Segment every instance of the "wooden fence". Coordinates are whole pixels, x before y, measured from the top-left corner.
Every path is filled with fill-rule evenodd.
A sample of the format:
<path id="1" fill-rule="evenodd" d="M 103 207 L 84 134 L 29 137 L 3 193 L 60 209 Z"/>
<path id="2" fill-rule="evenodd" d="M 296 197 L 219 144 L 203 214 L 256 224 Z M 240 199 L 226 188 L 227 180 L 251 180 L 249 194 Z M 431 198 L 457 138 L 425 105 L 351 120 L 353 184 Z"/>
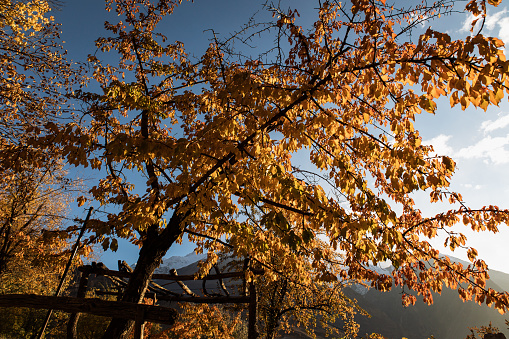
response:
<path id="1" fill-rule="evenodd" d="M 131 269 L 124 263 L 119 261 L 119 271 L 110 270 L 101 264 L 96 264 L 79 267 L 81 276 L 78 288 L 77 297 L 69 297 L 13 294 L 0 295 L 0 307 L 26 307 L 38 309 L 52 309 L 71 313 L 67 327 L 67 339 L 77 339 L 77 325 L 80 313 L 94 314 L 95 315 L 135 320 L 134 339 L 143 339 L 144 322 L 149 322 L 173 325 L 179 313 L 173 308 L 160 306 L 140 304 L 118 301 L 109 301 L 96 298 L 85 298 L 90 274 L 108 277 L 119 290 L 128 283 L 122 279 L 131 277 Z M 247 283 L 243 279 L 244 295 L 229 295 L 221 279 L 245 277 L 245 272 L 230 272 L 220 273 L 216 266 L 216 274 L 210 274 L 202 278 L 202 291 L 205 295 L 201 296 L 191 291 L 183 281 L 196 280 L 194 275 L 177 276 L 175 269 L 169 274 L 154 274 L 148 289 L 155 299 L 170 301 L 216 304 L 222 304 L 226 303 L 235 304 L 243 303 L 248 304 L 248 339 L 256 339 L 258 335 L 256 327 L 257 302 L 256 289 L 253 283 Z M 180 294 L 171 291 L 156 283 L 152 280 L 165 280 L 177 282 L 184 293 Z M 209 280 L 219 280 L 223 294 L 216 293 L 212 294 L 206 292 L 205 283 Z M 102 291 L 97 294 L 108 294 L 121 295 L 117 292 Z M 264 271 L 250 269 L 253 274 L 260 274 Z"/>

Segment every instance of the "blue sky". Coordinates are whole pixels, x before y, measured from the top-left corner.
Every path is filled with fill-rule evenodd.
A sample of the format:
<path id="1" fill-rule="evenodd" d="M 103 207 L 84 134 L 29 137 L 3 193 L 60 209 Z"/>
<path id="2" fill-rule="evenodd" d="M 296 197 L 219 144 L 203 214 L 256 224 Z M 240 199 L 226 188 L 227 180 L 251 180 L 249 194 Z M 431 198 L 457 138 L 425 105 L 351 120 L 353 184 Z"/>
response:
<path id="1" fill-rule="evenodd" d="M 486 205 L 496 205 L 502 208 L 509 208 L 509 176 L 507 175 L 509 167 L 509 104 L 506 96 L 498 107 L 490 106 L 486 112 L 470 107 L 463 111 L 458 107 L 451 109 L 447 99 L 442 100 L 435 115 L 422 115 L 417 118 L 416 126 L 420 131 L 424 144 L 433 145 L 436 153 L 450 156 L 457 162 L 457 171 L 452 180 L 451 189 L 461 193 L 466 204 L 474 209 Z M 479 250 L 480 257 L 486 260 L 490 268 L 509 272 L 509 264 L 506 260 L 509 256 L 509 227 L 500 227 L 501 232 L 495 235 L 485 232 L 479 233 L 470 231 L 461 225 L 456 230 L 467 235 L 469 245 Z M 497 8 L 490 8 L 483 30 L 483 34 L 501 38 L 509 47 L 509 11 L 502 5 Z M 468 35 L 472 16 L 458 15 L 444 26 L 448 33 L 457 37 Z M 440 213 L 440 205 L 421 208 L 430 213 Z M 457 252 L 452 253 L 445 248 L 440 251 L 465 259 L 464 255 Z M 417 201 L 417 205 L 426 206 L 427 197 L 421 197 Z M 439 248 L 443 239 L 431 242 Z"/>
<path id="2" fill-rule="evenodd" d="M 470 108 L 463 112 L 458 108 L 451 109 L 447 98 L 440 102 L 435 115 L 425 113 L 417 118 L 416 128 L 420 130 L 424 143 L 433 145 L 439 155 L 450 155 L 457 163 L 457 171 L 452 181 L 452 190 L 459 191 L 469 207 L 475 208 L 490 204 L 497 205 L 502 208 L 509 208 L 509 176 L 507 175 L 509 166 L 509 105 L 506 98 L 498 107 L 490 107 L 487 112 Z M 262 9 L 256 2 L 243 0 L 195 0 L 194 3 L 184 2 L 162 26 L 161 32 L 169 37 L 169 41 L 179 40 L 184 43 L 189 54 L 200 55 L 207 47 L 212 33 L 206 29 L 213 29 L 223 37 L 227 37 L 229 33 L 238 30 L 254 12 Z M 104 12 L 104 1 L 100 0 L 76 1 L 68 0 L 61 11 L 53 13 L 57 22 L 62 23 L 63 38 L 70 57 L 76 61 L 85 59 L 87 55 L 95 52 L 94 39 L 106 33 L 103 27 L 104 20 L 116 14 Z M 490 268 L 509 272 L 507 260 L 509 256 L 509 229 L 505 226 L 497 236 L 469 232 L 463 227 L 458 227 L 458 231 L 465 233 L 468 237 L 471 245 L 479 250 L 480 256 L 486 260 Z M 501 37 L 509 47 L 509 11 L 502 6 L 490 10 L 483 33 Z M 456 39 L 468 35 L 468 23 L 471 18 L 464 14 L 457 14 L 423 25 L 423 29 L 430 25 L 437 29 L 446 31 Z M 117 259 L 123 259 L 131 263 L 135 262 L 137 257 L 137 248 L 127 243 L 121 243 L 118 253 L 104 253 L 101 258 L 108 266 L 115 267 Z M 428 215 L 440 212 L 450 208 L 446 205 L 429 204 L 429 197 L 425 194 L 420 194 L 416 196 L 417 205 Z M 299 11 L 304 22 L 313 10 L 314 1 L 292 1 L 297 6 L 305 5 L 305 9 Z M 190 243 L 179 247 L 173 247 L 167 255 L 185 255 L 194 249 Z M 450 253 L 441 247 L 442 239 L 431 242 L 445 253 Z M 74 208 L 75 215 L 83 217 L 87 213 Z M 462 253 L 454 252 L 455 257 L 466 258 Z M 81 176 L 88 176 L 88 172 L 80 171 Z"/>

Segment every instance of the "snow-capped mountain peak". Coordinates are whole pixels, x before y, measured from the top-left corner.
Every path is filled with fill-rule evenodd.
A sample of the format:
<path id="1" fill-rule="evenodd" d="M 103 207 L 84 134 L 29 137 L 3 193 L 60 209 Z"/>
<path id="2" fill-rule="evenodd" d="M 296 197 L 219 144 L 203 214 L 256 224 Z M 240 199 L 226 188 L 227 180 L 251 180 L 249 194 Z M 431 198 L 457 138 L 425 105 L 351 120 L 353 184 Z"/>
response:
<path id="1" fill-rule="evenodd" d="M 167 257 L 163 258 L 163 262 L 160 267 L 155 271 L 158 273 L 168 273 L 170 269 L 179 269 L 185 267 L 198 261 L 206 259 L 207 255 L 206 253 L 198 254 L 197 255 L 194 251 L 184 256 L 175 256 Z"/>

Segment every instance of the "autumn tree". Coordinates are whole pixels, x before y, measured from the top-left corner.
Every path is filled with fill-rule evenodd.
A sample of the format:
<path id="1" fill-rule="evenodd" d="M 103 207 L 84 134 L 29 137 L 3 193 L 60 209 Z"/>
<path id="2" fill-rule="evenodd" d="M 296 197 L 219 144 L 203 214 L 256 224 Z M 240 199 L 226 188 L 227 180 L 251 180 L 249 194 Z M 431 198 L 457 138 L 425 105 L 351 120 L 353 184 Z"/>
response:
<path id="1" fill-rule="evenodd" d="M 5 269 L 6 261 L 15 253 L 22 255 L 20 250 L 30 243 L 34 243 L 45 227 L 54 229 L 66 214 L 65 208 L 73 188 L 72 181 L 68 179 L 56 145 L 42 148 L 29 145 L 29 140 L 38 135 L 39 130 L 63 118 L 62 113 L 69 108 L 69 97 L 75 84 L 84 83 L 84 79 L 79 77 L 79 69 L 73 66 L 66 58 L 60 41 L 58 28 L 49 14 L 52 7 L 59 2 L 38 0 L 30 1 L 15 1 L 5 0 L 0 2 L 0 183 L 0 193 L 2 201 L 0 229 L 0 273 Z"/>
<path id="2" fill-rule="evenodd" d="M 71 234 L 61 237 L 46 232 L 60 230 L 65 223 L 72 194 L 77 187 L 75 181 L 69 179 L 57 145 L 50 145 L 43 148 L 30 145 L 30 140 L 38 135 L 40 130 L 63 118 L 62 113 L 69 108 L 69 99 L 74 85 L 83 84 L 85 79 L 78 77 L 80 70 L 67 60 L 59 36 L 59 30 L 49 13 L 60 1 L 28 0 L 28 1 L 0 0 L 0 289 L 1 293 L 30 293 L 53 294 L 63 269 L 62 261 L 68 258 L 61 255 L 68 248 L 67 237 Z M 17 309 L 13 311 L 1 311 L 2 333 L 15 337 L 36 335 L 43 321 L 42 312 Z"/>
<path id="3" fill-rule="evenodd" d="M 195 305 L 187 303 L 181 305 L 181 311 L 178 319 L 173 326 L 157 334 L 150 335 L 158 339 L 171 339 L 175 338 L 188 339 L 222 338 L 227 339 L 238 339 L 246 337 L 242 330 L 241 311 L 228 310 L 220 306 L 203 304 L 199 304 Z"/>
<path id="4" fill-rule="evenodd" d="M 79 186 L 77 181 L 69 178 L 57 144 L 37 148 L 30 140 L 38 136 L 41 129 L 46 128 L 59 121 L 64 121 L 70 119 L 71 98 L 75 88 L 86 84 L 86 77 L 82 76 L 80 66 L 68 60 L 59 35 L 59 28 L 50 14 L 52 10 L 63 4 L 60 0 L 1 0 L 0 5 L 0 196 L 2 203 L 0 214 L 0 272 L 4 271 L 6 262 L 15 254 L 22 256 L 25 249 L 33 248 L 37 242 L 42 243 L 41 238 L 44 229 L 55 229 L 60 226 L 67 216 L 67 207 L 71 197 Z M 48 253 L 53 252 L 48 245 Z M 61 240 L 54 239 L 57 243 Z"/>
<path id="5" fill-rule="evenodd" d="M 51 236 L 44 232 L 57 231 L 61 226 L 66 224 L 67 211 L 73 188 L 65 178 L 66 174 L 61 164 L 47 162 L 46 168 L 37 170 L 26 168 L 22 171 L 12 171 L 8 173 L 4 172 L 0 182 L 0 275 L 4 274 L 8 267 L 10 262 L 24 258 L 35 263 L 48 262 L 58 256 L 58 252 L 66 248 L 67 244 L 65 240 L 55 236 Z"/>
<path id="6" fill-rule="evenodd" d="M 395 285 L 405 286 L 404 304 L 414 303 L 418 294 L 425 302 L 432 303 L 432 291 L 440 292 L 444 286 L 458 288 L 460 298 L 493 305 L 503 313 L 509 305 L 509 295 L 486 288 L 487 267 L 473 248 L 467 248 L 471 264 L 466 267 L 440 256 L 427 240 L 445 234 L 451 249 L 466 246 L 466 236 L 452 232 L 450 227 L 461 222 L 469 228 L 497 233 L 499 225 L 508 221 L 509 213 L 495 206 L 471 208 L 462 201 L 461 195 L 447 189 L 456 164 L 450 157 L 433 155 L 431 146 L 424 146 L 413 122 L 421 112 L 439 113 L 436 99 L 448 97 L 452 106 L 489 108 L 503 100 L 509 66 L 500 40 L 477 33 L 455 41 L 448 34 L 428 28 L 412 42 L 404 34 L 421 23 L 452 11 L 450 0 L 404 8 L 381 1 L 355 0 L 342 4 L 335 1 L 317 1 L 316 19 L 311 27 L 300 27 L 297 8 L 284 11 L 276 6 L 267 8 L 274 18 L 264 25 L 254 24 L 242 32 L 266 34 L 274 39 L 276 48 L 252 57 L 234 51 L 228 41 L 214 40 L 197 63 L 188 57 L 181 42 L 169 43 L 157 30 L 158 23 L 171 14 L 181 0 L 106 0 L 107 9 L 116 11 L 120 21 L 105 23 L 110 34 L 95 41 L 101 52 L 91 55 L 88 60 L 101 92 L 78 92 L 79 99 L 88 107 L 82 119 L 67 123 L 48 124 L 28 145 L 37 149 L 56 144 L 61 146 L 69 164 L 107 173 L 89 192 L 108 211 L 107 217 L 92 221 L 93 238 L 115 251 L 119 236 L 140 245 L 139 260 L 121 300 L 141 303 L 150 277 L 168 249 L 189 230 L 200 247 L 208 250 L 212 261 L 224 245 L 212 239 L 228 239 L 237 257 L 248 257 L 270 269 L 270 258 L 277 255 L 286 271 L 303 271 L 308 256 L 319 274 L 302 276 L 303 281 L 337 279 L 364 280 L 383 292 Z M 425 191 L 433 202 L 450 201 L 451 210 L 425 218 L 411 196 L 415 191 Z M 131 325 L 127 320 L 113 319 L 104 337 L 125 337 Z M 499 5 L 499 1 L 471 0 L 465 10 L 484 20 L 488 5 Z M 394 267 L 392 275 L 379 274 L 368 266 L 390 259 Z M 335 273 L 323 252 L 340 251 L 344 256 Z M 314 249 L 315 239 L 326 239 L 328 251 Z M 247 219 L 242 211 L 258 209 L 261 218 Z M 276 271 L 267 270 L 266 277 L 276 280 Z M 140 190 L 139 176 L 147 186 Z"/>
<path id="7" fill-rule="evenodd" d="M 59 261 L 52 260 L 44 262 L 40 262 L 34 263 L 34 257 L 29 253 L 25 253 L 24 257 L 17 257 L 9 263 L 7 268 L 0 277 L 0 294 L 27 294 L 54 295 L 60 280 L 65 265 L 59 265 Z M 8 338 L 36 338 L 43 324 L 47 310 L 41 310 L 18 307 L 13 308 L 0 308 L 0 336 Z M 67 315 L 59 312 L 54 315 L 47 329 L 46 333 L 62 337 L 65 335 L 65 323 Z M 66 248 L 60 248 L 61 251 Z"/>
<path id="8" fill-rule="evenodd" d="M 67 108 L 66 103 L 68 95 L 72 89 L 71 85 L 78 81 L 82 81 L 77 75 L 77 71 L 65 57 L 65 51 L 61 46 L 58 28 L 53 22 L 53 18 L 49 14 L 50 8 L 48 2 L 40 0 L 30 1 L 16 1 L 12 2 L 7 0 L 1 2 L 0 15 L 0 103 L 2 110 L 0 117 L 0 131 L 3 168 L 12 169 L 23 162 L 30 161 L 38 165 L 46 159 L 52 160 L 50 153 L 43 153 L 41 148 L 36 149 L 29 147 L 27 140 L 46 124 L 60 117 L 62 112 Z M 45 148 L 47 152 L 53 148 Z"/>
<path id="9" fill-rule="evenodd" d="M 279 338 L 282 333 L 291 333 L 295 327 L 299 327 L 306 331 L 310 336 L 315 337 L 318 328 L 330 336 L 353 338 L 357 337 L 359 326 L 354 320 L 354 314 L 367 314 L 356 306 L 355 302 L 346 296 L 343 291 L 348 285 L 347 281 L 338 281 L 331 276 L 327 277 L 312 277 L 312 281 L 305 284 L 299 276 L 294 276 L 295 272 L 286 272 L 285 268 L 276 264 L 279 260 L 276 256 L 270 263 L 272 268 L 278 269 L 275 277 L 262 277 L 256 282 L 258 301 L 259 325 L 261 337 L 268 339 Z M 320 272 L 312 269 L 310 261 L 303 267 L 311 272 Z M 330 272 L 339 268 L 332 265 Z M 341 323 L 342 327 L 336 324 Z"/>

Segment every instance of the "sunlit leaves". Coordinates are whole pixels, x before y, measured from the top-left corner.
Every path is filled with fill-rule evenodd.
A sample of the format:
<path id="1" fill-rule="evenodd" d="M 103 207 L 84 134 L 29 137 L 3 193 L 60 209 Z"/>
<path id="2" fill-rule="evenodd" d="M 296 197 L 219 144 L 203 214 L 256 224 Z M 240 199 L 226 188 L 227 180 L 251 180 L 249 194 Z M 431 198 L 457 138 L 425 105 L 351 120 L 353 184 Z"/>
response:
<path id="1" fill-rule="evenodd" d="M 242 333 L 242 328 L 241 313 L 232 309 L 224 308 L 216 306 L 211 306 L 206 304 L 198 305 L 194 305 L 187 303 L 182 303 L 183 310 L 176 324 L 161 333 L 157 334 L 156 338 L 165 339 L 177 337 L 184 339 L 188 339 L 208 337 L 216 338 L 233 339 L 237 337 L 238 333 Z"/>
<path id="2" fill-rule="evenodd" d="M 37 0 L 33 1 L 2 1 L 0 8 L 0 108 L 0 192 L 2 207 L 0 212 L 1 258 L 3 271 L 8 263 L 24 258 L 33 263 L 47 261 L 51 263 L 59 258 L 57 253 L 65 249 L 70 232 L 59 232 L 66 218 L 70 196 L 77 187 L 76 182 L 66 177 L 65 163 L 60 162 L 61 150 L 54 142 L 60 143 L 55 136 L 59 134 L 62 115 L 70 106 L 68 100 L 72 94 L 73 86 L 82 84 L 87 80 L 78 76 L 80 72 L 67 60 L 59 38 L 59 32 L 50 15 L 50 7 L 47 1 Z M 89 248 L 85 246 L 81 252 L 88 252 Z M 86 159 L 85 152 L 81 152 L 82 159 Z"/>

